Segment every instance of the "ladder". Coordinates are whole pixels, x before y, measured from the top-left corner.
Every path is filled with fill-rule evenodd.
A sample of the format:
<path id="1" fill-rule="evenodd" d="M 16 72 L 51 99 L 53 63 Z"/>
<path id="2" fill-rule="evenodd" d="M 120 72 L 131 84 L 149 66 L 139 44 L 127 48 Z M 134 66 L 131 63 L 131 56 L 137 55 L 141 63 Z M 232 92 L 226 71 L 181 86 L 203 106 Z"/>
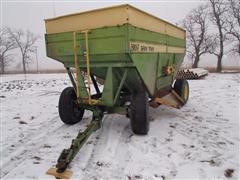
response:
<path id="1" fill-rule="evenodd" d="M 76 73 L 76 90 L 77 98 L 81 100 L 81 102 L 85 103 L 86 104 L 92 105 L 100 103 L 99 102 L 99 100 L 93 99 L 92 100 L 91 93 L 91 79 L 90 64 L 89 51 L 88 36 L 89 30 L 84 30 L 86 31 L 74 31 L 73 34 L 73 38 L 74 54 L 74 58 Z M 81 95 L 80 88 L 80 78 L 81 74 L 79 67 L 78 54 L 78 50 L 80 46 L 81 45 L 77 45 L 77 42 L 76 37 L 78 33 L 84 33 L 85 35 L 85 47 L 86 53 L 84 54 L 86 58 L 86 68 L 87 84 L 88 96 L 87 100 L 86 98 L 80 98 L 80 93 Z"/>

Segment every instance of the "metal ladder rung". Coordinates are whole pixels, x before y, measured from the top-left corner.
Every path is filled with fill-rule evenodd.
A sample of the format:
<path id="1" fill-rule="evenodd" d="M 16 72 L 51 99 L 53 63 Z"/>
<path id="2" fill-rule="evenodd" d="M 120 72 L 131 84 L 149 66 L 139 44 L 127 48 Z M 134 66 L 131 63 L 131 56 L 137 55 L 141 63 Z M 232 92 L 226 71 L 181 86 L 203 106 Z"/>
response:
<path id="1" fill-rule="evenodd" d="M 86 88 L 88 91 L 88 104 L 90 104 L 90 105 L 94 102 L 95 105 L 96 100 L 92 100 L 91 97 L 91 83 L 90 74 L 91 76 L 90 69 L 90 64 L 89 53 L 88 38 L 88 34 L 89 30 L 85 30 L 87 31 L 82 31 L 79 33 L 84 33 L 85 35 L 85 49 L 86 49 L 83 54 L 85 55 L 83 56 L 87 58 L 83 60 L 85 61 L 87 68 L 86 66 L 87 72 L 86 74 L 87 78 L 87 82 L 88 86 L 84 87 L 80 87 L 79 84 L 79 75 L 80 75 L 78 62 L 77 53 L 77 48 L 81 46 L 79 45 L 77 45 L 76 42 L 76 33 L 78 32 L 73 32 L 74 44 L 74 53 L 75 65 L 77 77 L 76 79 L 77 83 L 77 96 L 79 99 L 80 95 L 80 88 Z"/>
<path id="2" fill-rule="evenodd" d="M 78 86 L 81 88 L 85 88 L 86 89 L 90 87 L 85 86 Z"/>

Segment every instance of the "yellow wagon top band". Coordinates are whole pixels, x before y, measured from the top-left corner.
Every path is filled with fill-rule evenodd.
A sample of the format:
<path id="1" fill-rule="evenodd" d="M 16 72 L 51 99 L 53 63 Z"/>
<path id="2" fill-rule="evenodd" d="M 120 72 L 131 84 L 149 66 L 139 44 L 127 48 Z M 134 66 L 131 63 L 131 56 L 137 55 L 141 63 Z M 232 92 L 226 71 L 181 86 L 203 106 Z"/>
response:
<path id="1" fill-rule="evenodd" d="M 46 33 L 49 34 L 59 33 L 66 32 L 84 30 L 89 29 L 93 29 L 105 27 L 117 26 L 125 24 L 130 24 L 134 26 L 163 34 L 167 34 L 167 35 L 182 39 L 185 39 L 185 30 L 176 26 L 148 13 L 127 4 L 122 5 L 104 8 L 88 11 L 62 16 L 45 20 L 46 28 Z"/>

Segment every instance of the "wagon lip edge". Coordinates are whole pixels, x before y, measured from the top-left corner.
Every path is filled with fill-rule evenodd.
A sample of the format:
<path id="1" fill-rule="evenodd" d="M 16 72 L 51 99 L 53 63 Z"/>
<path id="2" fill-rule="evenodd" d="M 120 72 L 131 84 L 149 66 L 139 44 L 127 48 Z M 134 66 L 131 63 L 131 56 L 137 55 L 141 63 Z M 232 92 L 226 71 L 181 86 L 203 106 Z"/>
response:
<path id="1" fill-rule="evenodd" d="M 56 17 L 44 19 L 45 22 L 53 20 L 61 19 L 61 18 L 77 15 L 84 14 L 92 12 L 101 11 L 109 9 L 112 9 L 121 7 L 128 6 L 132 7 L 131 5 L 127 4 L 121 4 L 119 5 L 110 6 L 99 8 L 95 8 L 91 10 L 87 10 L 85 11 L 72 13 L 64 15 L 61 15 Z"/>
<path id="2" fill-rule="evenodd" d="M 185 34 L 186 32 L 186 30 L 185 29 L 178 26 L 172 23 L 165 20 L 154 15 L 140 9 L 133 6 L 129 4 L 125 3 L 126 4 L 122 4 L 111 6 L 109 6 L 101 8 L 97 8 L 90 10 L 80 12 L 72 13 L 68 14 L 55 17 L 52 18 L 48 18 L 44 19 L 45 23 L 46 23 L 50 21 L 61 19 L 61 18 L 68 17 L 76 15 L 84 14 L 93 12 L 102 11 L 106 10 L 111 9 L 122 7 L 129 7 L 141 12 L 142 13 L 143 13 L 156 19 L 164 22 L 165 23 L 175 27 L 180 30 L 184 32 Z"/>

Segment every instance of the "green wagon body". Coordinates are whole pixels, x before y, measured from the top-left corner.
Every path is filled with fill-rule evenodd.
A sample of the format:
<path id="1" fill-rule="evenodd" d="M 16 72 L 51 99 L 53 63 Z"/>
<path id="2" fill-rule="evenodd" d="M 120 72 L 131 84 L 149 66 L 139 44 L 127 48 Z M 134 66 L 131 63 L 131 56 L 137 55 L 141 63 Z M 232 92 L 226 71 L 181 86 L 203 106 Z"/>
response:
<path id="1" fill-rule="evenodd" d="M 161 94 L 161 91 L 165 91 L 170 89 L 177 71 L 182 62 L 185 52 L 185 36 L 182 38 L 172 36 L 166 33 L 161 33 L 138 27 L 128 23 L 119 25 L 89 29 L 88 37 L 88 41 L 91 73 L 100 78 L 105 80 L 105 84 L 100 103 L 106 106 L 113 106 L 117 103 L 119 94 L 120 91 L 118 89 L 124 74 L 126 72 L 125 79 L 122 88 L 127 88 L 131 91 L 137 90 L 140 82 L 143 82 L 148 93 L 151 98 Z M 73 31 L 66 32 L 48 33 L 45 36 L 46 42 L 47 56 L 52 58 L 61 62 L 67 67 L 75 67 L 74 62 Z M 80 71 L 86 71 L 86 61 L 85 54 L 86 50 L 85 45 L 85 35 L 79 31 L 77 31 L 76 40 L 78 47 L 77 51 Z M 80 96 L 85 99 L 87 95 L 85 84 L 80 84 Z M 165 73 L 165 69 L 170 66 L 172 66 L 176 69 L 173 73 L 167 74 Z M 126 5 L 126 9 L 132 6 Z M 184 31 L 180 29 L 179 31 Z"/>

